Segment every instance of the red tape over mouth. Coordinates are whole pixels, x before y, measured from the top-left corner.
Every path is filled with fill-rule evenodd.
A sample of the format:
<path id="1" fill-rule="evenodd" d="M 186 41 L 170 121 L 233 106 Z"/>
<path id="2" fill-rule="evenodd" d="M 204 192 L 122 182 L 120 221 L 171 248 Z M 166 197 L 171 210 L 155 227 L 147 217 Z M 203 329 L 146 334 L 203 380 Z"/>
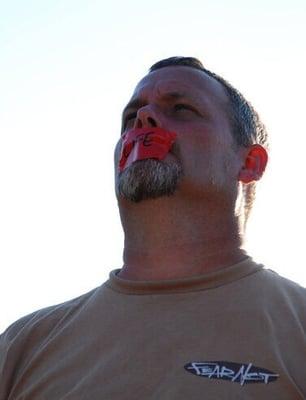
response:
<path id="1" fill-rule="evenodd" d="M 123 136 L 122 140 L 121 157 L 120 155 L 119 168 L 120 172 L 131 165 L 135 161 L 152 158 L 160 160 L 164 159 L 169 152 L 177 136 L 176 134 L 157 127 L 150 128 L 138 128 L 130 130 Z"/>

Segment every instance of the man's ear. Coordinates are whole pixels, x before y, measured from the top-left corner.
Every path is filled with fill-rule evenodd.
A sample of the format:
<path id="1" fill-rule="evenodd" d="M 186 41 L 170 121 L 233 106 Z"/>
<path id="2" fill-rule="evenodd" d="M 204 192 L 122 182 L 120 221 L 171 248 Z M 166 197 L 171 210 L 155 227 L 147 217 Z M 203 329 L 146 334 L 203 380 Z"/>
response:
<path id="1" fill-rule="evenodd" d="M 244 162 L 238 176 L 238 180 L 246 184 L 259 180 L 263 174 L 265 170 L 267 163 L 268 159 L 268 155 L 266 149 L 262 146 L 258 144 L 255 144 L 250 146 L 245 154 Z"/>

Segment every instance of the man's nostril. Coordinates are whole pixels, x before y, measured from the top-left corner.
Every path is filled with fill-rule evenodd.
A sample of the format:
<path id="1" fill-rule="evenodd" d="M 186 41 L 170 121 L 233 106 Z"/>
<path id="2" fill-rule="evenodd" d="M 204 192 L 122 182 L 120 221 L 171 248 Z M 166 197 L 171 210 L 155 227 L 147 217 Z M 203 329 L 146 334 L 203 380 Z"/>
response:
<path id="1" fill-rule="evenodd" d="M 149 117 L 148 116 L 148 120 L 149 124 L 153 126 L 153 127 L 157 127 L 157 123 L 156 122 L 153 118 Z"/>

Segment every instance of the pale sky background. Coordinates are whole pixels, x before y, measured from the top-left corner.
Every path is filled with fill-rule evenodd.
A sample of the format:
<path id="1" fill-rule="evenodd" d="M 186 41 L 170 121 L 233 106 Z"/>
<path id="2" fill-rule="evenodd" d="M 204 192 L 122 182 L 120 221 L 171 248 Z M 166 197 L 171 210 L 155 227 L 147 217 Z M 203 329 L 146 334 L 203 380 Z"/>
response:
<path id="1" fill-rule="evenodd" d="M 306 63 L 305 50 L 306 28 L 306 1 L 294 0 L 162 1 L 151 2 L 132 0 L 127 1 L 59 0 L 0 0 L 0 276 L 0 332 L 16 319 L 37 309 L 73 298 L 98 286 L 106 280 L 110 270 L 121 267 L 123 238 L 113 188 L 113 148 L 119 136 L 121 111 L 136 84 L 146 73 L 151 64 L 163 58 L 175 55 L 194 56 L 200 58 L 206 67 L 220 74 L 241 90 L 259 112 L 270 133 L 272 148 L 269 167 L 260 187 L 255 208 L 248 229 L 248 250 L 255 259 L 284 276 L 306 286 L 306 279 L 304 255 L 306 214 L 305 207 L 305 117 Z"/>

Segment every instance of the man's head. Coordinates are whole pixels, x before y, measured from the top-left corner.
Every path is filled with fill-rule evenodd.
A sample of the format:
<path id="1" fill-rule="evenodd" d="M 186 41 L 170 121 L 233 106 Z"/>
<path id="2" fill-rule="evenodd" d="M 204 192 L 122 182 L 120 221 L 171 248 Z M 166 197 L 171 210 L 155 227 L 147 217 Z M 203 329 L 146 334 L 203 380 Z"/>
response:
<path id="1" fill-rule="evenodd" d="M 137 86 L 131 100 L 123 113 L 123 132 L 136 128 L 142 128 L 146 126 L 157 127 L 174 131 L 179 135 L 170 155 L 162 162 L 153 160 L 137 161 L 119 176 L 117 182 L 117 194 L 136 201 L 175 193 L 176 189 L 187 187 L 191 194 L 195 190 L 208 196 L 214 192 L 231 191 L 233 182 L 241 181 L 243 187 L 245 216 L 247 220 L 251 207 L 255 191 L 255 181 L 261 177 L 266 161 L 267 133 L 256 112 L 240 93 L 222 78 L 206 69 L 196 58 L 174 57 L 157 62 L 151 67 L 148 75 L 143 78 Z M 131 193 L 125 193 L 126 188 L 134 191 L 134 199 Z M 158 190 L 153 190 L 157 184 Z M 232 195 L 237 195 L 234 189 Z"/>

